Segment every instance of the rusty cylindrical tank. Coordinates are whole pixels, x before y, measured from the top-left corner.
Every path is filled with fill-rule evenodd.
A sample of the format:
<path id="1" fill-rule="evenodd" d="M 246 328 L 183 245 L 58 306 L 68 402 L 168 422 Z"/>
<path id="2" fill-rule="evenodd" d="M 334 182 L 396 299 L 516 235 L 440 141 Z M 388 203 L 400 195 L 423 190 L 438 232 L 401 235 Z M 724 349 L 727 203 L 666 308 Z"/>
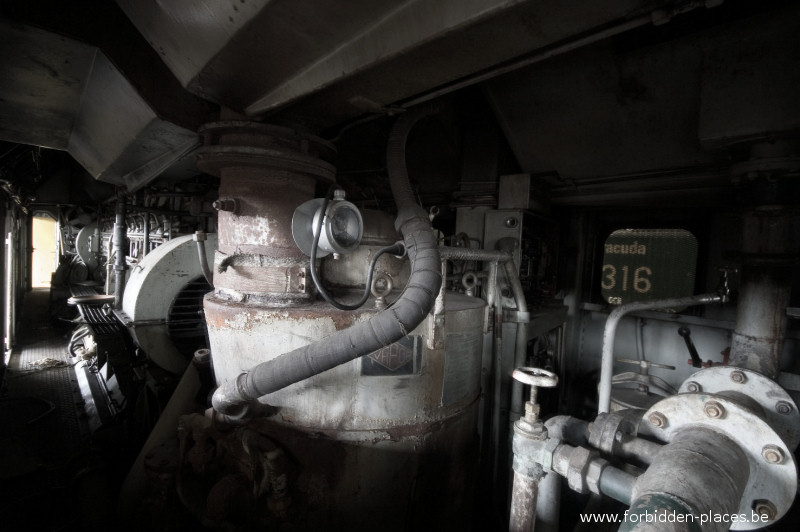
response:
<path id="1" fill-rule="evenodd" d="M 284 448 L 296 467 L 291 486 L 293 512 L 283 512 L 282 520 L 291 514 L 292 526 L 308 530 L 367 530 L 448 529 L 469 524 L 477 446 L 476 425 L 481 361 L 483 300 L 455 294 L 447 298 L 444 320 L 445 347 L 429 349 L 427 337 L 433 327 L 432 316 L 398 342 L 260 399 L 271 408 L 246 425 Z M 220 176 L 219 251 L 215 259 L 215 289 L 204 302 L 214 369 L 218 385 L 259 364 L 369 318 L 376 311 L 371 300 L 359 311 L 342 311 L 313 299 L 307 258 L 292 242 L 290 222 L 294 208 L 312 197 L 316 181 L 331 181 L 334 169 L 327 161 L 333 149 L 322 141 L 287 130 L 261 125 L 233 124 L 211 124 L 203 130 L 207 140 L 198 157 L 200 169 Z M 392 225 L 379 217 L 365 232 L 372 235 L 344 266 L 328 265 L 320 268 L 340 289 L 354 286 L 355 272 L 363 272 L 375 249 L 398 240 Z M 408 274 L 408 267 L 386 256 L 377 267 L 393 281 L 395 292 L 386 299 L 396 299 Z M 259 511 L 268 512 L 270 505 L 262 504 Z"/>

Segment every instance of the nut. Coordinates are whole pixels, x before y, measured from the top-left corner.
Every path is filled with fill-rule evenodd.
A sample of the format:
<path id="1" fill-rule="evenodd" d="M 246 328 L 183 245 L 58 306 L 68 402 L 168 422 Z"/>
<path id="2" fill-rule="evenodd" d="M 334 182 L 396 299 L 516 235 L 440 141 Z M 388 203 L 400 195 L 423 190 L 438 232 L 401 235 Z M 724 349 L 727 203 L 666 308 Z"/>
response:
<path id="1" fill-rule="evenodd" d="M 704 411 L 708 417 L 715 419 L 721 418 L 725 415 L 725 410 L 723 406 L 719 402 L 715 401 L 707 401 L 704 406 Z"/>
<path id="2" fill-rule="evenodd" d="M 765 461 L 772 464 L 779 464 L 783 462 L 785 458 L 785 455 L 783 451 L 779 446 L 773 445 L 767 445 L 762 448 L 762 456 Z"/>
<path id="3" fill-rule="evenodd" d="M 789 402 L 785 401 L 778 401 L 775 406 L 776 411 L 780 414 L 785 415 L 791 414 L 793 410 L 792 406 Z"/>
<path id="4" fill-rule="evenodd" d="M 648 416 L 648 420 L 650 424 L 654 427 L 659 428 L 664 428 L 667 424 L 667 419 L 662 413 L 658 412 L 654 412 Z"/>
<path id="5" fill-rule="evenodd" d="M 694 393 L 699 392 L 701 391 L 701 387 L 697 382 L 691 381 L 687 383 L 687 390 L 690 392 Z"/>
<path id="6" fill-rule="evenodd" d="M 745 373 L 739 370 L 735 370 L 730 373 L 730 379 L 734 382 L 740 384 L 745 383 L 747 379 Z"/>
<path id="7" fill-rule="evenodd" d="M 770 521 L 774 520 L 777 516 L 777 508 L 771 501 L 767 500 L 756 500 L 753 504 L 753 510 L 759 515 L 765 518 Z"/>

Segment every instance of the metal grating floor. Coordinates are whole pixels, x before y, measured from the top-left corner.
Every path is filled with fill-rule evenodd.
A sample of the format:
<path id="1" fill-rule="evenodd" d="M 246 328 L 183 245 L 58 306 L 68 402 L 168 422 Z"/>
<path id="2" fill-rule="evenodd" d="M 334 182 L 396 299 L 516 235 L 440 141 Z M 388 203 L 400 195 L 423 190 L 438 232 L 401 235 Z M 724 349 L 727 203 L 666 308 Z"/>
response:
<path id="1" fill-rule="evenodd" d="M 25 295 L 17 342 L 4 376 L 0 404 L 0 524 L 3 530 L 71 530 L 75 520 L 69 506 L 68 487 L 76 462 L 80 462 L 81 449 L 88 437 L 88 429 L 82 417 L 81 398 L 72 365 L 74 361 L 66 352 L 68 327 L 55 328 L 49 320 L 49 289 L 34 289 Z"/>

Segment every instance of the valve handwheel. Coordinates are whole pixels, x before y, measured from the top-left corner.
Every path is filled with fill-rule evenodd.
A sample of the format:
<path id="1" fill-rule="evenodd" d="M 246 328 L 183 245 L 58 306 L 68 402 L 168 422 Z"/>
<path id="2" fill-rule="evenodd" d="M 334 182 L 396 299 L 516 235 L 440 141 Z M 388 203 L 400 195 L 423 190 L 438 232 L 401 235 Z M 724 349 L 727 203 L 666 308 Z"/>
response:
<path id="1" fill-rule="evenodd" d="M 558 383 L 558 376 L 552 372 L 543 369 L 531 367 L 521 367 L 515 369 L 512 374 L 513 378 L 518 381 L 531 386 L 547 388 L 555 387 Z"/>

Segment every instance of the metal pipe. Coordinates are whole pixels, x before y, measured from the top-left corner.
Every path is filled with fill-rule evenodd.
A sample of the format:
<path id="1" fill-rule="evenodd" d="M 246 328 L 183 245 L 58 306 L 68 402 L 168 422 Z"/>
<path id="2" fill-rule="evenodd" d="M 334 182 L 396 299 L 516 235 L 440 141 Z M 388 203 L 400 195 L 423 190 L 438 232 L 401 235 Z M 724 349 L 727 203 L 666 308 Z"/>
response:
<path id="1" fill-rule="evenodd" d="M 492 307 L 495 305 L 496 296 L 497 292 L 497 262 L 494 261 L 489 264 L 488 282 L 486 293 L 487 306 Z"/>
<path id="2" fill-rule="evenodd" d="M 629 505 L 631 504 L 632 493 L 638 477 L 624 471 L 615 467 L 606 467 L 602 472 L 599 481 L 599 488 L 602 493 L 624 504 Z"/>
<path id="3" fill-rule="evenodd" d="M 638 479 L 634 487 L 630 514 L 638 515 L 639 519 L 627 519 L 618 530 L 625 532 L 636 530 L 655 530 L 658 525 L 646 521 L 646 516 L 665 512 L 698 516 L 703 514 L 728 515 L 736 513 L 749 478 L 750 468 L 742 465 L 748 463 L 748 458 L 735 442 L 723 434 L 709 429 L 696 426 L 677 433 L 661 452 L 658 458 Z M 711 520 L 703 525 L 703 530 L 723 531 L 729 528 L 730 522 L 715 522 Z M 681 528 L 675 528 L 666 523 L 664 530 L 694 530 L 698 524 L 686 520 Z"/>
<path id="4" fill-rule="evenodd" d="M 559 529 L 560 505 L 561 495 L 561 476 L 554 472 L 549 472 L 539 482 L 536 504 L 536 514 L 535 529 L 539 532 L 557 532 Z"/>
<path id="5" fill-rule="evenodd" d="M 105 292 L 106 296 L 111 294 L 111 281 L 113 269 L 113 261 L 114 257 L 113 244 L 114 239 L 112 233 L 109 237 L 107 245 L 107 260 L 106 267 Z"/>
<path id="6" fill-rule="evenodd" d="M 442 259 L 449 260 L 475 261 L 486 262 L 505 262 L 512 259 L 511 253 L 506 251 L 497 251 L 477 249 L 472 249 L 442 246 L 439 250 Z"/>
<path id="7" fill-rule="evenodd" d="M 197 244 L 198 258 L 203 275 L 209 285 L 213 288 L 213 274 L 210 269 L 207 260 L 205 244 L 207 237 L 205 231 L 196 231 L 193 238 Z"/>
<path id="8" fill-rule="evenodd" d="M 501 443 L 500 438 L 501 430 L 502 380 L 503 375 L 502 366 L 502 336 L 503 316 L 502 311 L 501 298 L 496 297 L 495 302 L 494 325 L 493 329 L 494 335 L 492 350 L 493 370 L 492 430 L 493 457 L 493 486 L 505 485 L 505 477 L 501 476 L 500 455 Z M 500 478 L 504 479 L 503 483 L 498 482 Z M 503 465 L 502 470 L 504 471 L 507 466 Z"/>
<path id="9" fill-rule="evenodd" d="M 697 305 L 703 305 L 727 302 L 727 296 L 719 293 L 709 293 L 679 298 L 634 302 L 622 305 L 616 308 L 609 314 L 604 328 L 601 365 L 601 372 L 599 388 L 598 414 L 608 413 L 610 409 L 613 368 L 614 361 L 613 352 L 616 330 L 620 320 L 627 314 L 636 311 L 675 308 Z"/>
<path id="10" fill-rule="evenodd" d="M 589 430 L 589 422 L 567 415 L 557 415 L 547 420 L 545 423 L 550 438 L 555 438 L 577 446 L 582 446 L 588 443 L 587 437 Z"/>
<path id="11" fill-rule="evenodd" d="M 637 356 L 637 360 L 641 361 L 645 360 L 644 349 L 643 333 L 644 321 L 642 318 L 636 318 L 636 336 Z"/>
<path id="12" fill-rule="evenodd" d="M 401 115 L 391 130 L 387 152 L 387 165 L 391 187 L 398 210 L 395 226 L 402 234 L 411 266 L 411 273 L 406 287 L 399 299 L 390 307 L 380 312 L 368 320 L 333 334 L 322 340 L 294 350 L 262 363 L 220 386 L 213 395 L 212 402 L 215 410 L 225 415 L 236 417 L 245 415 L 249 402 L 391 344 L 404 337 L 423 321 L 433 306 L 436 295 L 442 282 L 441 261 L 436 238 L 433 233 L 428 214 L 416 201 L 407 173 L 405 158 L 405 144 L 410 130 L 419 119 L 438 111 L 436 107 L 426 106 L 416 111 Z"/>
<path id="13" fill-rule="evenodd" d="M 731 364 L 757 371 L 775 379 L 780 372 L 780 362 L 786 331 L 786 308 L 790 301 L 797 249 L 795 232 L 794 215 L 790 209 L 781 207 L 763 207 L 746 213 L 743 219 L 743 240 L 742 244 L 743 264 L 735 329 L 731 339 Z"/>
<path id="14" fill-rule="evenodd" d="M 150 214 L 145 213 L 143 217 L 143 231 L 144 229 L 143 238 L 143 242 L 142 259 L 150 252 Z"/>
<path id="15" fill-rule="evenodd" d="M 541 478 L 531 477 L 521 474 L 515 471 L 513 480 L 509 526 L 509 532 L 533 532 L 536 520 L 537 496 L 538 496 L 539 484 Z"/>
<path id="16" fill-rule="evenodd" d="M 507 280 L 510 284 L 517 308 L 517 328 L 515 338 L 514 367 L 526 367 L 527 348 L 529 321 L 528 308 L 523 289 L 513 260 L 505 260 L 503 264 Z M 511 392 L 510 421 L 515 421 L 522 415 L 523 397 L 523 383 L 513 379 Z"/>
<path id="17" fill-rule="evenodd" d="M 619 445 L 618 456 L 624 459 L 637 461 L 643 464 L 651 464 L 662 449 L 664 445 L 651 441 L 636 437 L 623 438 Z"/>
<path id="18" fill-rule="evenodd" d="M 114 229 L 114 245 L 116 254 L 114 267 L 115 273 L 114 294 L 115 298 L 114 305 L 115 309 L 120 309 L 122 305 L 123 294 L 125 285 L 125 272 L 128 268 L 126 262 L 126 253 L 124 247 L 126 239 L 127 230 L 126 217 L 126 206 L 124 198 L 117 201 L 116 210 L 116 215 Z"/>

